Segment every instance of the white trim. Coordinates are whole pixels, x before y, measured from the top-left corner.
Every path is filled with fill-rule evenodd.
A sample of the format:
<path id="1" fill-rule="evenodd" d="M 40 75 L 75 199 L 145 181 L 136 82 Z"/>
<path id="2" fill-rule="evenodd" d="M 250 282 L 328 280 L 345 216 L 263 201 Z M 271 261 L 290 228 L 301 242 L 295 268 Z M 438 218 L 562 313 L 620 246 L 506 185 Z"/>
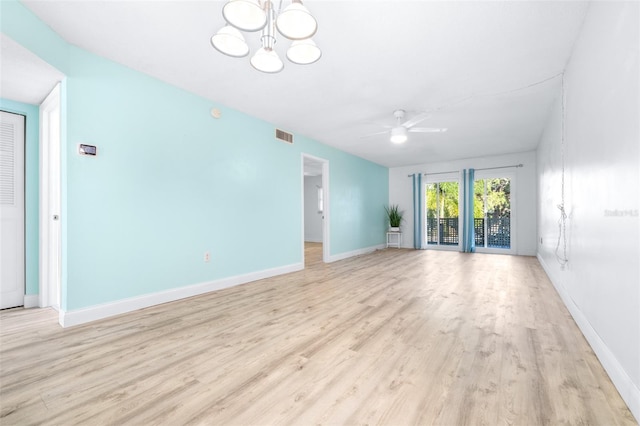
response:
<path id="1" fill-rule="evenodd" d="M 456 245 L 452 245 L 432 244 L 425 244 L 424 249 L 425 250 L 446 251 L 456 251 L 461 252 L 460 242 Z"/>
<path id="2" fill-rule="evenodd" d="M 37 294 L 33 295 L 25 295 L 24 298 L 24 308 L 34 308 L 39 307 L 39 296 L 40 295 Z"/>
<path id="3" fill-rule="evenodd" d="M 60 133 L 62 127 L 61 92 L 61 84 L 58 82 L 39 107 L 39 151 L 40 159 L 39 200 L 39 307 L 45 307 L 53 305 L 57 309 L 60 305 L 59 296 L 61 292 L 61 277 L 60 260 L 58 256 L 57 286 L 58 300 L 51 304 L 51 293 L 56 287 L 51 281 L 52 272 L 50 270 L 52 252 L 57 251 L 61 256 L 61 232 L 58 233 L 58 241 L 57 248 L 52 246 L 50 235 L 51 220 L 50 191 L 49 181 L 51 172 L 50 155 L 50 137 L 45 132 L 50 132 L 45 121 L 45 115 L 57 109 L 60 117 L 59 129 Z M 58 207 L 56 214 L 60 215 L 61 203 L 61 181 L 57 180 L 59 185 L 57 189 L 58 195 L 57 201 Z M 57 149 L 62 156 L 62 141 L 60 137 Z M 58 163 L 54 172 L 60 174 L 62 164 Z M 57 225 L 61 231 L 60 221 Z"/>
<path id="4" fill-rule="evenodd" d="M 321 238 L 320 239 L 316 238 L 306 238 L 304 242 L 318 243 L 322 243 L 323 242 Z"/>
<path id="5" fill-rule="evenodd" d="M 640 419 L 640 390 L 633 382 L 615 356 L 610 350 L 591 325 L 588 320 L 574 302 L 561 283 L 562 281 L 552 273 L 539 252 L 537 255 L 538 260 L 581 331 L 607 373 L 614 385 L 636 419 Z"/>
<path id="6" fill-rule="evenodd" d="M 386 248 L 386 244 L 380 244 L 378 245 L 372 246 L 348 252 L 341 253 L 336 255 L 330 256 L 328 262 L 333 262 L 346 259 L 352 257 L 369 253 Z"/>
<path id="7" fill-rule="evenodd" d="M 323 223 L 322 221 L 323 227 L 322 231 L 323 235 L 323 262 L 328 263 L 331 256 L 330 251 L 330 207 L 331 203 L 330 196 L 329 169 L 329 160 L 323 160 L 322 169 L 322 184 L 324 193 Z"/>
<path id="8" fill-rule="evenodd" d="M 304 263 L 298 263 L 225 278 L 218 280 L 191 285 L 143 295 L 71 311 L 59 311 L 59 322 L 64 327 L 69 327 L 121 314 L 156 305 L 174 301 L 238 285 L 262 279 L 293 272 L 304 269 Z"/>
<path id="9" fill-rule="evenodd" d="M 518 255 L 518 253 L 517 253 L 511 249 L 482 247 L 476 247 L 475 253 L 489 254 L 508 255 Z"/>

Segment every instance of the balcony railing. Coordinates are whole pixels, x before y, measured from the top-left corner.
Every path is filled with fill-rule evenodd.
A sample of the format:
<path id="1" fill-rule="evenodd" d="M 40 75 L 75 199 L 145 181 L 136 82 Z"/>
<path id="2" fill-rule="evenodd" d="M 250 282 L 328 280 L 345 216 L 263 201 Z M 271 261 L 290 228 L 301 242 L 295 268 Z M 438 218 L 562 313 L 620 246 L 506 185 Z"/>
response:
<path id="1" fill-rule="evenodd" d="M 427 243 L 434 245 L 439 243 L 441 245 L 458 245 L 459 239 L 459 218 L 427 218 Z M 510 248 L 510 217 L 487 217 L 486 222 L 486 247 L 491 248 Z M 474 230 L 476 247 L 485 247 L 485 218 L 474 218 Z"/>
<path id="2" fill-rule="evenodd" d="M 458 245 L 459 239 L 459 218 L 440 218 L 439 221 L 440 226 L 438 235 L 438 218 L 427 218 L 427 244 L 436 244 L 440 243 L 440 245 Z"/>
<path id="3" fill-rule="evenodd" d="M 510 248 L 510 217 L 487 217 L 487 222 L 486 226 L 487 234 L 487 243 L 486 247 L 493 248 Z"/>

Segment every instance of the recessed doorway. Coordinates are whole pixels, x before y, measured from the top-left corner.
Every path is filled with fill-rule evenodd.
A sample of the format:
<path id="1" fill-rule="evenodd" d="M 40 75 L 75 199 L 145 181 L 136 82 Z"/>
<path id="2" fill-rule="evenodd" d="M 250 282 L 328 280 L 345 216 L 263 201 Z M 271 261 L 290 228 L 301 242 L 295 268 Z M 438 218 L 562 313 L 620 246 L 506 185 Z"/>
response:
<path id="1" fill-rule="evenodd" d="M 329 161 L 318 157 L 302 154 L 302 256 L 305 266 L 315 263 L 328 261 L 329 253 Z"/>

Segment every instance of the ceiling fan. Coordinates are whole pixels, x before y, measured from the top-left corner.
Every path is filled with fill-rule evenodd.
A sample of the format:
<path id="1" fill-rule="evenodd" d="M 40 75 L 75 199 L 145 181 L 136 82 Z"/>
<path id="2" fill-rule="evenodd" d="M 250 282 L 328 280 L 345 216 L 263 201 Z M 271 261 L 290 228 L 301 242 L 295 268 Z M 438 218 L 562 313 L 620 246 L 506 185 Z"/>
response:
<path id="1" fill-rule="evenodd" d="M 396 126 L 383 125 L 387 130 L 367 135 L 362 137 L 367 137 L 389 133 L 390 135 L 390 141 L 395 144 L 403 144 L 408 138 L 408 132 L 423 133 L 437 133 L 446 132 L 447 128 L 424 128 L 414 127 L 414 126 L 427 118 L 431 114 L 427 112 L 420 114 L 406 121 L 402 122 L 405 116 L 405 111 L 401 109 L 397 109 L 393 114 L 396 120 Z"/>

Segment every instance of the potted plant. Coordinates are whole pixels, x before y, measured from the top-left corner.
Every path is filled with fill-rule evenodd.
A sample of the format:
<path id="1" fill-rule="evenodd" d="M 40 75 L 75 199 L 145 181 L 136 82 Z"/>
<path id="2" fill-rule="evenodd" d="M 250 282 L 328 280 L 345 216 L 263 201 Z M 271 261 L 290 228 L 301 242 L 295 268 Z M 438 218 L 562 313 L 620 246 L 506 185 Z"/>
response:
<path id="1" fill-rule="evenodd" d="M 389 230 L 393 232 L 399 232 L 401 223 L 403 219 L 403 213 L 405 212 L 399 210 L 399 205 L 390 205 L 389 207 L 385 206 L 385 209 L 390 226 Z"/>

